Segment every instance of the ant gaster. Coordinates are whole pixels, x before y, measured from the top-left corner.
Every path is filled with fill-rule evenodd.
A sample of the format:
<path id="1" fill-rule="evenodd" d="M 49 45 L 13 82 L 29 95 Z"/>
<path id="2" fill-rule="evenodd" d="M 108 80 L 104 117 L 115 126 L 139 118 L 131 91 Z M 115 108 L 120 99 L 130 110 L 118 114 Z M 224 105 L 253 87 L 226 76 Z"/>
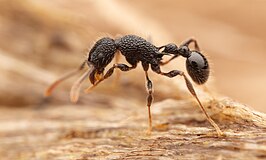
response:
<path id="1" fill-rule="evenodd" d="M 155 46 L 141 37 L 133 35 L 128 35 L 115 39 L 107 37 L 102 38 L 96 42 L 89 52 L 87 60 L 81 64 L 81 66 L 76 70 L 65 75 L 53 83 L 46 91 L 46 96 L 49 96 L 57 85 L 64 80 L 76 74 L 84 68 L 86 63 L 90 67 L 73 85 L 71 89 L 70 96 L 72 102 L 77 102 L 82 81 L 83 82 L 88 76 L 92 86 L 84 91 L 88 92 L 101 82 L 111 76 L 116 68 L 125 72 L 136 68 L 138 63 L 140 61 L 145 73 L 147 90 L 148 94 L 147 99 L 147 103 L 149 119 L 149 124 L 148 133 L 150 133 L 152 129 L 152 121 L 150 109 L 153 99 L 153 85 L 148 75 L 149 66 L 156 73 L 171 78 L 178 75 L 183 77 L 186 83 L 186 85 L 191 94 L 195 97 L 210 124 L 215 128 L 219 137 L 223 134 L 218 126 L 207 113 L 197 96 L 192 84 L 184 73 L 184 72 L 177 70 L 173 70 L 169 72 L 162 72 L 160 66 L 164 65 L 176 58 L 180 56 L 186 58 L 186 68 L 190 76 L 194 82 L 200 85 L 206 82 L 209 76 L 209 66 L 206 58 L 201 53 L 196 40 L 190 39 L 181 44 L 179 47 L 172 43 L 159 47 Z M 118 63 L 116 63 L 104 74 L 105 67 L 111 62 L 118 50 L 120 51 L 130 65 Z M 161 58 L 165 55 L 173 55 L 167 62 L 163 62 Z M 193 42 L 195 46 L 195 50 L 190 50 L 188 46 Z"/>

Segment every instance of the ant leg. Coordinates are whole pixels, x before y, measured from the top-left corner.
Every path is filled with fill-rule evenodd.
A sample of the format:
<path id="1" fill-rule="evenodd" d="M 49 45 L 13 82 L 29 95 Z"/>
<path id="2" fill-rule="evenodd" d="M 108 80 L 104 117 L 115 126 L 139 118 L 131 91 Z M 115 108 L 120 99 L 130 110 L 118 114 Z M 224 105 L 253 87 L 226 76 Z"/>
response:
<path id="1" fill-rule="evenodd" d="M 117 86 L 116 85 L 120 78 L 120 72 L 118 71 L 116 71 L 115 76 L 115 78 L 113 82 L 113 86 Z M 118 51 L 115 55 L 115 64 L 118 64 L 121 56 L 121 53 L 119 52 Z"/>
<path id="2" fill-rule="evenodd" d="M 199 46 L 197 42 L 194 38 L 191 38 L 183 42 L 180 46 L 180 47 L 183 46 L 187 46 L 192 43 L 194 43 L 194 46 L 196 51 L 200 51 L 200 50 Z M 160 64 L 162 66 L 169 63 L 169 62 L 178 57 L 178 55 L 175 55 L 168 60 L 164 62 L 161 61 Z M 164 46 L 160 47 L 161 48 Z"/>
<path id="3" fill-rule="evenodd" d="M 110 77 L 113 73 L 115 68 L 117 68 L 121 70 L 122 71 L 129 71 L 135 68 L 136 68 L 137 65 L 133 65 L 130 67 L 125 64 L 114 64 L 113 67 L 110 68 L 103 77 L 103 78 L 99 80 L 94 84 L 92 84 L 94 85 L 88 88 L 84 90 L 86 91 L 84 92 L 88 93 L 101 82 L 106 79 Z"/>
<path id="4" fill-rule="evenodd" d="M 148 93 L 147 100 L 148 113 L 149 119 L 149 127 L 147 131 L 147 134 L 151 134 L 152 128 L 152 121 L 151 110 L 150 110 L 153 99 L 153 94 L 152 96 L 153 92 L 153 88 L 152 90 L 153 85 L 150 79 L 149 79 L 147 71 L 145 71 L 146 81 L 146 85 Z"/>
<path id="5" fill-rule="evenodd" d="M 180 46 L 188 46 L 189 44 L 194 43 L 194 48 L 195 46 L 196 51 L 200 51 L 200 50 L 199 46 L 197 42 L 194 38 L 191 38 L 183 42 Z"/>
<path id="6" fill-rule="evenodd" d="M 175 55 L 168 60 L 164 62 L 160 61 L 160 65 L 162 66 L 167 64 L 171 61 L 179 56 L 180 55 Z"/>
<path id="7" fill-rule="evenodd" d="M 208 114 L 203 106 L 200 101 L 194 89 L 192 84 L 184 73 L 184 72 L 176 70 L 172 70 L 174 71 L 171 71 L 167 73 L 161 73 L 162 75 L 167 76 L 171 78 L 176 76 L 179 75 L 183 76 L 186 83 L 186 85 L 191 94 L 196 98 L 197 102 L 198 102 L 201 109 L 205 115 L 210 124 L 214 127 L 218 135 L 219 136 L 223 135 L 223 134 L 220 129 L 219 127 L 212 119 Z"/>
<path id="8" fill-rule="evenodd" d="M 81 71 L 83 68 L 84 70 L 85 65 L 87 61 L 84 61 L 77 70 L 72 71 L 64 75 L 60 78 L 51 84 L 46 90 L 44 95 L 46 96 L 44 97 L 47 97 L 51 95 L 53 90 L 63 81 L 75 75 Z"/>
<path id="9" fill-rule="evenodd" d="M 142 62 L 142 65 L 145 72 L 146 82 L 146 87 L 148 94 L 146 101 L 147 101 L 148 112 L 149 122 L 149 126 L 147 132 L 148 135 L 150 135 L 152 130 L 152 121 L 151 110 L 150 110 L 153 99 L 153 86 L 152 82 L 149 78 L 148 76 L 148 72 L 147 72 L 149 68 L 149 64 L 145 63 Z"/>
<path id="10" fill-rule="evenodd" d="M 198 103 L 201 109 L 205 115 L 210 124 L 214 127 L 218 135 L 218 136 L 222 136 L 223 134 L 219 127 L 212 119 L 208 114 L 203 106 L 200 101 L 194 89 L 192 84 L 189 80 L 184 73 L 184 72 L 177 70 L 173 70 L 167 73 L 165 73 L 161 72 L 160 68 L 161 67 L 152 65 L 152 67 L 153 71 L 154 71 L 159 74 L 166 76 L 170 78 L 174 77 L 178 75 L 183 76 L 184 79 L 186 83 L 186 85 L 191 94 L 194 96 Z"/>

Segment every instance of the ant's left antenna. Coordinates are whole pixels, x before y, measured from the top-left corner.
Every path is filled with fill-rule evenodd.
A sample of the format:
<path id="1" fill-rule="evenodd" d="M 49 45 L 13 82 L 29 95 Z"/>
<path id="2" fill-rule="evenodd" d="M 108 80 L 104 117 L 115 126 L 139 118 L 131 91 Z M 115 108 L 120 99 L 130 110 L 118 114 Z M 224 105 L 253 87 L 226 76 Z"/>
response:
<path id="1" fill-rule="evenodd" d="M 49 97 L 52 93 L 55 88 L 62 82 L 67 79 L 75 75 L 81 71 L 83 68 L 84 70 L 85 65 L 87 61 L 87 60 L 83 62 L 77 70 L 72 71 L 68 73 L 67 73 L 60 78 L 54 82 L 46 89 L 45 94 L 44 92 L 45 97 Z"/>
<path id="2" fill-rule="evenodd" d="M 70 93 L 70 98 L 71 102 L 76 103 L 78 100 L 81 86 L 82 82 L 93 72 L 94 68 L 93 66 L 87 70 L 80 78 L 76 81 L 75 82 L 72 86 Z"/>

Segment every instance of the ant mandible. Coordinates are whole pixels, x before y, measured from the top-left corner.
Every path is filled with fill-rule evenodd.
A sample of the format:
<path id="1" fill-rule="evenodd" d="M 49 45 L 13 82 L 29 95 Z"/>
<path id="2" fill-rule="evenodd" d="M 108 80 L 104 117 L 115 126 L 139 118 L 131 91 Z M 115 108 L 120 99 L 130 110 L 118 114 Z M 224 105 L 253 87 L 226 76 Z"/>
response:
<path id="1" fill-rule="evenodd" d="M 153 85 L 148 75 L 149 66 L 156 73 L 171 78 L 179 75 L 183 77 L 186 83 L 187 88 L 197 101 L 201 109 L 210 123 L 216 130 L 219 137 L 223 134 L 218 126 L 207 113 L 200 101 L 191 83 L 183 71 L 173 70 L 166 73 L 161 71 L 160 66 L 164 65 L 168 63 L 179 56 L 186 58 L 186 68 L 190 76 L 194 82 L 200 85 L 205 83 L 209 76 L 209 65 L 207 60 L 201 52 L 195 39 L 190 39 L 182 43 L 179 47 L 172 43 L 159 47 L 155 46 L 141 37 L 134 35 L 128 35 L 115 39 L 107 37 L 102 38 L 96 42 L 89 52 L 88 57 L 77 70 L 71 72 L 63 76 L 52 84 L 49 87 L 46 91 L 45 95 L 50 96 L 55 87 L 64 80 L 80 72 L 84 68 L 86 63 L 90 67 L 73 85 L 70 92 L 70 98 L 72 102 L 77 102 L 82 82 L 88 77 L 92 85 L 92 86 L 85 90 L 87 93 L 101 82 L 111 76 L 116 68 L 125 72 L 136 68 L 138 63 L 140 61 L 145 73 L 147 90 L 148 94 L 147 99 L 147 103 L 149 119 L 149 124 L 148 133 L 150 133 L 152 129 L 152 121 L 150 109 L 153 99 Z M 131 66 L 125 65 L 127 64 L 116 63 L 104 74 L 105 67 L 111 62 L 118 50 L 120 52 Z M 167 62 L 163 62 L 161 58 L 165 55 L 173 55 Z M 190 50 L 188 46 L 193 42 L 196 50 Z"/>

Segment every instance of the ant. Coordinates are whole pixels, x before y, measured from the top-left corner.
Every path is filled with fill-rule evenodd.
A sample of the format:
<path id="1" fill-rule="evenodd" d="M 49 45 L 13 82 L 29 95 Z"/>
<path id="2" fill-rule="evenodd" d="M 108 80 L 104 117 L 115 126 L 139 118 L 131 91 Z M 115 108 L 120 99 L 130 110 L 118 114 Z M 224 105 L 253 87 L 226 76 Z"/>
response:
<path id="1" fill-rule="evenodd" d="M 138 63 L 140 61 L 145 73 L 147 90 L 148 94 L 147 99 L 147 103 L 149 122 L 148 133 L 151 133 L 152 127 L 152 119 L 150 109 L 153 99 L 153 85 L 148 75 L 149 66 L 153 72 L 171 78 L 179 75 L 183 77 L 186 83 L 186 85 L 189 91 L 195 98 L 210 124 L 215 128 L 219 137 L 223 134 L 218 126 L 207 113 L 200 101 L 194 89 L 192 84 L 184 73 L 184 72 L 177 70 L 173 70 L 166 73 L 161 71 L 160 66 L 164 65 L 176 58 L 180 56 L 186 58 L 186 68 L 190 76 L 195 83 L 199 85 L 203 84 L 208 80 L 209 74 L 209 65 L 207 60 L 203 54 L 200 51 L 197 41 L 191 38 L 184 42 L 178 47 L 176 44 L 172 43 L 159 47 L 155 46 L 146 40 L 136 35 L 126 35 L 116 39 L 105 37 L 98 40 L 88 53 L 88 58 L 83 62 L 79 68 L 63 76 L 52 84 L 49 87 L 46 91 L 45 95 L 50 96 L 55 87 L 64 80 L 75 75 L 85 68 L 86 63 L 89 67 L 89 68 L 73 85 L 70 92 L 70 98 L 72 102 L 77 102 L 82 82 L 88 77 L 92 85 L 92 86 L 85 90 L 87 93 L 104 80 L 110 77 L 113 73 L 115 68 L 125 72 L 136 68 Z M 131 67 L 126 64 L 116 63 L 104 74 L 104 71 L 106 67 L 112 60 L 119 50 Z M 163 62 L 161 58 L 165 55 L 174 55 L 167 61 Z M 194 42 L 195 50 L 190 50 L 189 45 Z"/>

